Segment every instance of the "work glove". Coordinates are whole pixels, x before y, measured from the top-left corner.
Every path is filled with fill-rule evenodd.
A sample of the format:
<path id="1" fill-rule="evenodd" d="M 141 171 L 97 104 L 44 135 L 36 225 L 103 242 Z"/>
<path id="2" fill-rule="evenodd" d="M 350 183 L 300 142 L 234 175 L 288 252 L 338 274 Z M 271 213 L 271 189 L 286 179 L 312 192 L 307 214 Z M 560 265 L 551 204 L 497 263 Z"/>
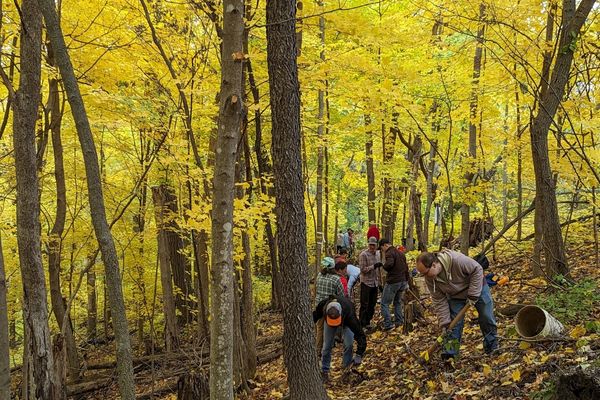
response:
<path id="1" fill-rule="evenodd" d="M 362 362 L 362 357 L 359 355 L 355 355 L 352 361 L 352 364 L 356 365 L 360 365 Z"/>
<path id="2" fill-rule="evenodd" d="M 477 297 L 469 296 L 467 300 L 467 303 L 472 306 L 476 306 L 475 305 L 479 298 Z"/>
<path id="3" fill-rule="evenodd" d="M 380 262 L 378 262 L 374 264 L 374 268 L 379 268 L 383 266 L 384 265 Z"/>

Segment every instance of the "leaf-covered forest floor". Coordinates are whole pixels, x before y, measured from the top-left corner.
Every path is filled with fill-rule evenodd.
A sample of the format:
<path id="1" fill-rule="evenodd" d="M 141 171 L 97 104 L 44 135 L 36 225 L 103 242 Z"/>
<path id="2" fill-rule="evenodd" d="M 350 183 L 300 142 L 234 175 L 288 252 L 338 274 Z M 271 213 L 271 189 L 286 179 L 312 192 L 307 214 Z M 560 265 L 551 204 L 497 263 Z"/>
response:
<path id="1" fill-rule="evenodd" d="M 571 370 L 577 365 L 600 370 L 600 293 L 598 287 L 600 272 L 595 266 L 593 244 L 582 244 L 569 254 L 572 276 L 576 284 L 565 288 L 550 286 L 542 279 L 531 277 L 531 262 L 525 253 L 505 254 L 493 261 L 489 271 L 511 278 L 507 285 L 492 287 L 501 351 L 494 357 L 485 355 L 482 348 L 482 337 L 473 311 L 467 315 L 460 356 L 453 368 L 440 361 L 439 354 L 434 354 L 424 368 L 414 358 L 425 351 L 437 336 L 437 324 L 427 295 L 424 300 L 426 323 L 416 323 L 414 331 L 404 335 L 399 328 L 388 333 L 379 329 L 367 335 L 367 349 L 362 365 L 349 373 L 341 370 L 341 346 L 335 346 L 330 381 L 327 387 L 331 399 L 401 399 L 406 398 L 429 399 L 550 399 L 555 387 L 554 379 L 558 374 Z M 276 313 L 262 312 L 258 324 L 258 340 L 257 345 L 259 365 L 249 392 L 237 395 L 241 399 L 282 399 L 287 393 L 286 374 L 281 353 L 282 318 Z M 176 399 L 177 376 L 194 368 L 206 369 L 208 362 L 207 347 L 202 348 L 197 345 L 172 356 L 158 355 L 153 358 L 138 358 L 136 378 L 139 399 Z M 540 304 L 565 325 L 565 331 L 560 338 L 530 343 L 521 340 L 515 331 L 513 319 L 515 305 Z M 87 394 L 85 398 L 117 398 L 114 369 L 88 371 L 89 380 L 97 381 L 103 377 L 111 382 L 98 390 Z M 110 361 L 112 346 L 98 348 L 88 362 L 92 365 L 99 365 L 103 359 Z M 377 305 L 375 321 L 381 327 L 381 319 Z"/>
<path id="2" fill-rule="evenodd" d="M 501 349 L 500 354 L 494 357 L 485 355 L 482 348 L 482 337 L 473 311 L 467 315 L 460 356 L 453 369 L 443 365 L 438 354 L 433 355 L 426 368 L 422 367 L 411 354 L 419 355 L 429 347 L 437 334 L 436 320 L 427 298 L 425 316 L 428 323 L 417 325 L 413 331 L 406 335 L 399 328 L 388 333 L 379 330 L 367 336 L 367 350 L 362 365 L 349 375 L 341 370 L 341 346 L 337 346 L 333 358 L 331 381 L 327 391 L 332 399 L 396 399 L 409 398 L 432 399 L 488 399 L 549 398 L 554 386 L 552 376 L 578 365 L 598 367 L 600 350 L 600 307 L 598 287 L 593 283 L 600 281 L 600 271 L 596 270 L 593 245 L 585 245 L 570 253 L 571 270 L 574 280 L 580 284 L 565 291 L 547 286 L 543 279 L 531 277 L 531 262 L 524 254 L 503 256 L 493 262 L 489 271 L 508 276 L 511 280 L 507 285 L 492 287 Z M 545 341 L 531 343 L 520 340 L 514 328 L 513 318 L 502 315 L 501 311 L 511 314 L 514 310 L 513 305 L 532 304 L 539 302 L 547 309 L 553 308 L 553 315 L 562 320 L 566 329 L 561 340 Z M 287 390 L 285 369 L 281 358 L 260 367 L 256 378 L 257 387 L 249 396 L 254 399 L 274 399 L 283 397 Z M 381 325 L 378 306 L 376 311 L 377 321 Z"/>

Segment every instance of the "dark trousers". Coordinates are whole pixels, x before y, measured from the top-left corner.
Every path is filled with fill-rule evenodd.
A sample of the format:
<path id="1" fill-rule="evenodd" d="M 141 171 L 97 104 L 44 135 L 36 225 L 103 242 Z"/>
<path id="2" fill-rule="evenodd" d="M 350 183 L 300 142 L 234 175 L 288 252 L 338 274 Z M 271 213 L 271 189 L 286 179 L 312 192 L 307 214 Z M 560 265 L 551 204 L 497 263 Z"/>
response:
<path id="1" fill-rule="evenodd" d="M 374 314 L 375 306 L 377 302 L 378 288 L 376 287 L 370 287 L 361 282 L 360 301 L 360 322 L 363 327 L 369 325 Z"/>

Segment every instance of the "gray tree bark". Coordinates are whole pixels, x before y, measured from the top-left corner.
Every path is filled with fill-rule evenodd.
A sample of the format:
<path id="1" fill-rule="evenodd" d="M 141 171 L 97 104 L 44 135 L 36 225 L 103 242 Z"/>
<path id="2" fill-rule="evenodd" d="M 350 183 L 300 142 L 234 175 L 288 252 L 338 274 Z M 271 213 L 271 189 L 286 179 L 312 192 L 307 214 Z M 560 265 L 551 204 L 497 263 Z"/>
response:
<path id="1" fill-rule="evenodd" d="M 8 311 L 7 302 L 7 286 L 5 272 L 1 233 L 0 236 L 0 399 L 10 399 L 10 351 Z"/>
<path id="2" fill-rule="evenodd" d="M 96 284 L 96 279 L 95 266 L 92 266 L 86 275 L 86 281 L 87 301 L 86 305 L 87 317 L 86 321 L 87 337 L 89 341 L 97 337 L 97 307 Z"/>
<path id="3" fill-rule="evenodd" d="M 393 214 L 394 206 L 393 202 L 394 198 L 394 180 L 389 174 L 387 170 L 392 162 L 394 157 L 397 133 L 396 123 L 394 122 L 392 128 L 386 129 L 385 124 L 382 124 L 382 137 L 383 159 L 384 169 L 386 172 L 383 179 L 383 197 L 381 213 L 381 234 L 383 238 L 386 238 L 393 243 L 393 229 L 394 225 Z M 397 115 L 394 115 L 394 121 L 397 120 Z"/>
<path id="4" fill-rule="evenodd" d="M 282 293 L 284 329 L 283 338 L 284 360 L 287 369 L 290 392 L 290 400 L 320 400 L 328 397 L 321 382 L 316 355 L 313 324 L 311 316 L 308 280 L 308 259 L 306 245 L 306 214 L 304 206 L 304 186 L 302 176 L 300 116 L 300 98 L 297 65 L 296 4 L 295 0 L 272 0 L 267 3 L 267 56 L 272 116 L 272 148 L 276 201 L 277 229 L 278 235 L 287 239 L 278 241 L 279 257 L 283 287 Z"/>
<path id="5" fill-rule="evenodd" d="M 26 342 L 23 356 L 28 359 L 24 371 L 25 378 L 24 393 L 29 399 L 54 399 L 60 396 L 60 390 L 54 374 L 54 366 L 47 308 L 47 293 L 41 253 L 40 203 L 35 140 L 41 85 L 41 40 L 42 18 L 35 0 L 23 0 L 21 10 L 21 19 L 22 23 L 20 56 L 21 58 L 19 88 L 14 95 L 13 104 L 13 137 L 16 179 L 17 241 L 23 288 L 23 308 Z"/>
<path id="6" fill-rule="evenodd" d="M 173 292 L 173 284 L 171 266 L 171 253 L 169 247 L 168 232 L 170 215 L 166 215 L 169 211 L 169 202 L 173 200 L 174 194 L 170 193 L 171 189 L 165 185 L 161 185 L 152 188 L 152 194 L 154 206 L 156 223 L 158 230 L 158 252 L 163 301 L 163 309 L 165 321 L 164 338 L 167 351 L 171 351 L 179 347 L 175 300 Z M 169 233 L 177 234 L 174 231 Z"/>
<path id="7" fill-rule="evenodd" d="M 51 132 L 54 160 L 54 171 L 56 186 L 56 214 L 54 224 L 51 231 L 47 245 L 50 289 L 52 309 L 62 334 L 65 340 L 68 368 L 68 377 L 75 381 L 79 380 L 79 359 L 70 316 L 66 314 L 66 309 L 61 290 L 60 279 L 61 266 L 62 238 L 66 217 L 66 190 L 61 133 L 62 113 L 60 106 L 59 84 L 57 79 L 51 78 L 49 82 L 49 98 L 46 112 L 50 113 L 49 127 Z M 48 63 L 54 67 L 54 56 L 51 45 L 48 45 Z"/>
<path id="8" fill-rule="evenodd" d="M 539 206 L 543 209 L 543 225 L 544 229 L 543 246 L 546 257 L 546 265 L 547 273 L 552 276 L 559 274 L 568 275 L 569 271 L 561 230 L 555 191 L 555 182 L 549 158 L 548 143 L 548 132 L 558 108 L 563 98 L 574 54 L 576 40 L 596 0 L 582 0 L 576 10 L 576 0 L 564 0 L 562 8 L 562 27 L 558 45 L 558 49 L 547 90 L 540 94 L 539 99 L 540 106 L 537 113 L 533 119 L 530 131 L 532 154 L 536 183 L 536 214 Z"/>
<path id="9" fill-rule="evenodd" d="M 473 63 L 472 87 L 470 99 L 469 145 L 468 148 L 469 158 L 476 159 L 477 137 L 477 129 L 475 122 L 478 110 L 478 100 L 479 82 L 482 64 L 483 42 L 485 29 L 484 18 L 486 11 L 486 4 L 482 2 L 479 7 L 479 27 L 477 35 L 477 41 Z M 461 233 L 460 240 L 462 253 L 468 256 L 470 240 L 470 204 L 463 202 L 461 209 Z M 473 181 L 474 173 L 470 171 L 465 174 L 465 190 L 467 192 Z"/>
<path id="10" fill-rule="evenodd" d="M 317 160 L 316 193 L 315 197 L 316 209 L 315 253 L 315 259 L 314 276 L 316 277 L 321 267 L 321 258 L 323 250 L 324 237 L 323 222 L 323 192 L 324 158 L 325 148 L 324 143 L 325 119 L 325 90 L 319 87 L 318 92 L 318 118 L 319 124 L 317 128 Z M 320 15 L 319 22 L 320 52 L 320 58 L 321 62 L 325 62 L 325 18 Z M 323 8 L 323 0 L 317 0 L 317 6 Z M 321 83 L 324 84 L 323 80 Z"/>
<path id="11" fill-rule="evenodd" d="M 368 206 L 368 215 L 369 223 L 376 223 L 375 196 L 375 177 L 374 173 L 373 150 L 373 133 L 371 129 L 367 128 L 367 139 L 365 143 L 366 166 L 367 170 L 367 188 L 368 196 L 367 194 Z M 370 127 L 371 123 L 371 119 L 369 115 L 365 115 L 365 126 Z"/>
<path id="12" fill-rule="evenodd" d="M 52 44 L 71 108 L 84 158 L 91 215 L 95 233 L 101 250 L 104 265 L 108 296 L 112 315 L 115 337 L 118 381 L 121 398 L 125 400 L 135 400 L 135 393 L 130 340 L 122 289 L 118 258 L 112 236 L 107 222 L 99 170 L 98 159 L 91 129 L 83 101 L 74 72 L 57 15 L 54 2 L 50 0 L 37 0 L 44 18 L 49 38 Z"/>
<path id="13" fill-rule="evenodd" d="M 267 150 L 263 148 L 262 141 L 262 134 L 261 111 L 257 106 L 254 112 L 255 135 L 254 150 L 256 156 L 261 193 L 266 194 L 273 195 L 273 191 L 266 183 L 266 176 L 272 174 L 272 167 L 269 162 Z M 271 222 L 268 218 L 265 222 L 265 228 L 269 249 L 269 254 L 271 278 L 271 307 L 275 310 L 281 309 L 281 287 L 279 271 L 279 267 L 277 263 L 277 248 L 276 239 Z M 260 96 L 258 87 L 256 83 L 251 65 L 251 60 L 247 60 L 248 81 L 255 106 L 259 105 Z"/>
<path id="14" fill-rule="evenodd" d="M 235 191 L 235 165 L 237 157 L 237 147 L 240 136 L 243 109 L 242 76 L 243 67 L 244 7 L 243 0 L 225 0 L 223 4 L 222 63 L 222 71 L 220 93 L 220 108 L 218 124 L 218 134 L 215 151 L 215 166 L 213 182 L 212 227 L 212 270 L 210 290 L 211 307 L 210 382 L 210 396 L 212 400 L 233 400 L 233 320 L 231 310 L 234 305 L 234 291 L 233 246 L 233 203 Z"/>

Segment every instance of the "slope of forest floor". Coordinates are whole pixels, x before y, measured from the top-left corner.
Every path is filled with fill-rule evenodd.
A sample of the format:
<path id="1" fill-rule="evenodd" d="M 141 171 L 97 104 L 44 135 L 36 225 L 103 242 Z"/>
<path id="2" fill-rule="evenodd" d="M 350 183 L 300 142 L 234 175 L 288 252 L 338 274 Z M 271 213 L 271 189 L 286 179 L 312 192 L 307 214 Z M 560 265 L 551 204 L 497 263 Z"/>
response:
<path id="1" fill-rule="evenodd" d="M 428 298 L 424 299 L 426 323 L 416 324 L 414 331 L 404 335 L 400 328 L 386 333 L 379 329 L 367 336 L 368 346 L 362 365 L 348 373 L 341 370 L 341 346 L 336 346 L 333 357 L 331 381 L 327 388 L 331 399 L 398 399 L 407 398 L 430 399 L 550 399 L 555 391 L 555 377 L 579 366 L 592 370 L 600 368 L 600 294 L 597 283 L 600 279 L 600 272 L 596 269 L 593 245 L 583 245 L 570 253 L 571 271 L 575 285 L 547 285 L 542 278 L 531 278 L 531 261 L 522 253 L 513 256 L 507 254 L 493 262 L 490 271 L 510 278 L 508 285 L 492 287 L 500 341 L 501 353 L 494 357 L 485 355 L 482 348 L 481 334 L 473 311 L 467 316 L 460 358 L 452 368 L 442 363 L 436 353 L 424 367 L 414 359 L 429 347 L 437 334 L 437 324 Z M 162 354 L 137 358 L 135 363 L 138 399 L 176 399 L 177 377 L 194 368 L 206 370 L 208 363 L 208 348 L 198 344 L 171 355 Z M 259 320 L 257 345 L 259 366 L 250 393 L 237 395 L 241 399 L 283 399 L 287 392 L 286 372 L 283 363 L 281 344 L 282 323 L 279 314 L 263 312 Z M 521 340 L 515 330 L 513 319 L 515 307 L 524 304 L 540 304 L 565 325 L 565 331 L 562 337 L 532 343 Z M 85 398 L 117 398 L 114 370 L 114 360 L 110 360 L 112 346 L 98 348 L 90 361 L 91 370 L 86 374 L 88 385 L 96 385 L 86 392 Z M 377 306 L 375 321 L 381 326 L 381 317 Z"/>
<path id="2" fill-rule="evenodd" d="M 424 369 L 414 358 L 425 351 L 436 337 L 437 325 L 429 300 L 425 300 L 427 324 L 418 325 L 415 330 L 406 335 L 399 329 L 389 332 L 376 331 L 368 336 L 367 352 L 362 365 L 350 373 L 343 374 L 341 368 L 341 346 L 337 346 L 333 358 L 331 382 L 327 388 L 331 399 L 396 399 L 409 398 L 432 399 L 512 399 L 525 398 L 550 399 L 555 389 L 555 377 L 579 365 L 584 368 L 598 368 L 600 349 L 600 296 L 597 285 L 600 273 L 596 268 L 593 246 L 584 245 L 570 254 L 572 276 L 577 284 L 565 290 L 546 285 L 544 279 L 531 277 L 531 262 L 524 256 L 505 256 L 492 263 L 491 272 L 509 276 L 509 284 L 491 288 L 495 303 L 501 353 L 495 357 L 484 355 L 481 334 L 472 311 L 468 316 L 464 331 L 460 358 L 453 369 L 443 365 L 436 353 Z M 513 317 L 501 313 L 514 314 L 514 305 L 541 304 L 564 324 L 566 330 L 561 338 L 531 343 L 520 340 L 514 327 Z M 275 399 L 284 397 L 287 391 L 285 368 L 281 357 L 273 362 L 260 366 L 256 379 L 257 387 L 249 397 L 255 399 Z M 376 313 L 379 324 L 381 317 Z"/>

